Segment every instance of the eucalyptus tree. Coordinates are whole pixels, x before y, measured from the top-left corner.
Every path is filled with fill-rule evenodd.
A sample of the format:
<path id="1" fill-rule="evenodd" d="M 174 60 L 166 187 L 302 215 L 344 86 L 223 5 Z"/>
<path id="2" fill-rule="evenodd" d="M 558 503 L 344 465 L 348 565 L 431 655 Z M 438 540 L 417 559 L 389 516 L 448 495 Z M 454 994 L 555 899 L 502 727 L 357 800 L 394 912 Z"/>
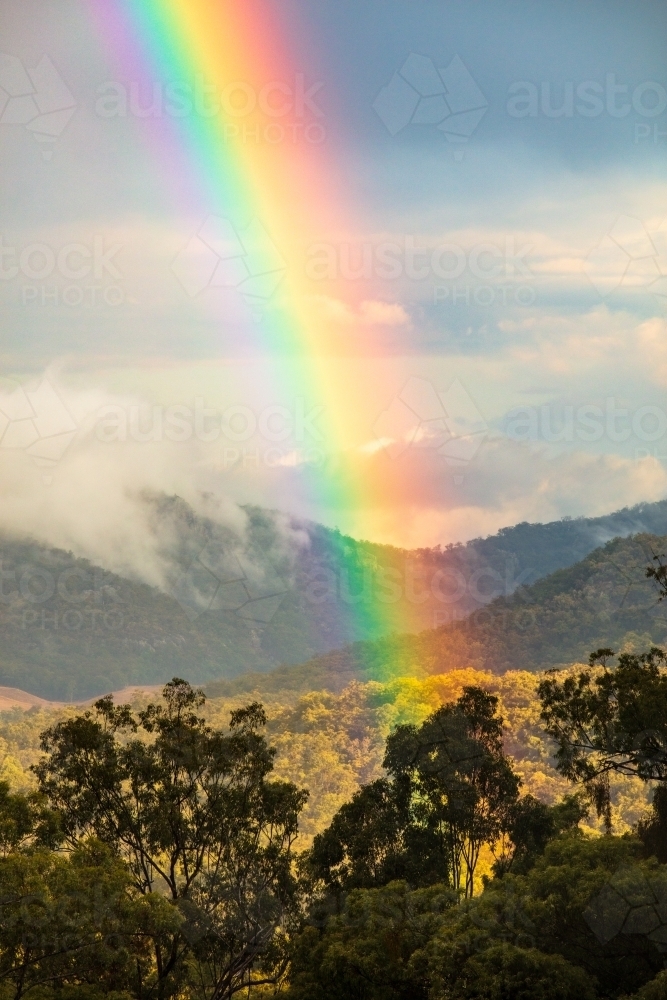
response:
<path id="1" fill-rule="evenodd" d="M 329 828 L 315 839 L 310 859 L 314 874 L 330 892 L 378 886 L 398 877 L 417 887 L 449 882 L 462 896 L 473 896 L 476 869 L 483 844 L 495 845 L 514 820 L 513 808 L 518 799 L 520 782 L 502 748 L 502 719 L 497 716 L 498 699 L 478 688 L 468 686 L 457 702 L 442 706 L 419 725 L 401 725 L 387 738 L 384 766 L 388 776 L 364 787 L 336 814 Z"/>
<path id="2" fill-rule="evenodd" d="M 199 713 L 205 695 L 177 677 L 164 687 L 163 700 L 135 713 L 129 705 L 115 706 L 111 695 L 98 700 L 92 710 L 60 722 L 43 733 L 41 744 L 45 756 L 35 768 L 41 791 L 60 814 L 64 841 L 72 848 L 93 836 L 109 846 L 128 868 L 135 893 L 155 900 L 157 916 L 162 901 L 169 901 L 177 922 L 157 921 L 152 936 L 154 963 L 151 980 L 142 983 L 141 996 L 168 997 L 188 981 L 197 994 L 210 1000 L 227 999 L 254 982 L 278 982 L 287 964 L 282 942 L 290 922 L 297 918 L 300 899 L 299 884 L 293 870 L 293 846 L 307 793 L 286 782 L 269 780 L 275 754 L 261 731 L 267 720 L 261 705 L 255 703 L 231 713 L 229 732 L 213 730 Z"/>

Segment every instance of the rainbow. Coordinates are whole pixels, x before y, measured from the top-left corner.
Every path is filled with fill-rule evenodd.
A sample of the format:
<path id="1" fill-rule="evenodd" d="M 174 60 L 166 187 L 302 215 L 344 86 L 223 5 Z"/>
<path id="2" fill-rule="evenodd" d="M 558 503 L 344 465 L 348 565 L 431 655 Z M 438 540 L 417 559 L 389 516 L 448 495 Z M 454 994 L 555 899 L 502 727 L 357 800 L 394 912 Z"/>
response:
<path id="1" fill-rule="evenodd" d="M 258 329 L 259 349 L 269 357 L 283 394 L 302 395 L 304 385 L 323 406 L 330 463 L 309 472 L 307 483 L 308 498 L 329 512 L 373 505 L 373 498 L 394 485 L 376 474 L 373 480 L 355 475 L 355 455 L 349 455 L 351 442 L 368 439 L 369 427 L 358 427 L 359 401 L 343 367 L 332 362 L 340 351 L 340 333 L 327 324 L 304 268 L 305 249 L 326 235 L 350 231 L 347 220 L 354 213 L 326 141 L 275 142 L 266 116 L 255 108 L 259 94 L 271 112 L 268 121 L 280 126 L 280 101 L 286 99 L 285 87 L 297 79 L 285 29 L 263 0 L 98 0 L 94 8 L 97 28 L 126 80 L 132 80 L 149 97 L 155 81 L 202 81 L 201 105 L 193 114 L 144 116 L 140 122 L 161 183 L 167 185 L 176 207 L 201 218 L 209 214 L 237 220 L 243 226 L 259 218 L 287 263 L 278 303 L 266 312 Z M 211 114 L 205 104 L 205 93 L 227 94 L 227 104 Z M 377 605 L 378 632 L 391 632 L 390 607 Z M 316 117 L 309 127 L 316 138 L 319 125 Z M 347 450 L 350 461 L 335 461 Z"/>

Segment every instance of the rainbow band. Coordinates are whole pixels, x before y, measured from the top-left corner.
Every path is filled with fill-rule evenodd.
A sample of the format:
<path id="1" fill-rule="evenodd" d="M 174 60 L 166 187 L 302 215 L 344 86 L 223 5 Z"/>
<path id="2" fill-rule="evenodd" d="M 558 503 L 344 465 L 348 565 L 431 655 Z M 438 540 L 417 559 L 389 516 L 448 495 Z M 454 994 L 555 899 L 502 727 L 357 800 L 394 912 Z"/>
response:
<path id="1" fill-rule="evenodd" d="M 146 117 L 142 121 L 162 181 L 170 185 L 175 205 L 202 218 L 215 213 L 243 226 L 258 217 L 288 263 L 278 300 L 267 311 L 260 326 L 261 350 L 270 356 L 285 395 L 302 396 L 305 389 L 324 406 L 328 451 L 333 457 L 347 451 L 351 460 L 310 471 L 307 483 L 309 499 L 332 512 L 371 503 L 368 480 L 363 488 L 354 472 L 355 456 L 349 454 L 350 442 L 367 440 L 370 429 L 357 427 L 359 407 L 342 367 L 330 362 L 340 350 L 337 334 L 314 308 L 314 289 L 305 272 L 305 249 L 324 235 L 345 230 L 344 198 L 326 143 L 245 141 L 237 119 L 223 111 L 211 115 L 202 107 L 182 117 Z M 260 0 L 99 0 L 95 8 L 100 30 L 127 78 L 136 81 L 143 92 L 150 95 L 154 81 L 171 82 L 201 80 L 219 94 L 234 81 L 241 100 L 245 90 L 256 95 L 268 84 L 295 81 L 295 71 L 287 52 L 283 26 L 271 20 L 268 5 Z M 377 604 L 373 609 L 364 608 L 365 617 L 376 616 L 380 632 L 391 631 L 391 607 Z M 376 478 L 370 489 L 379 497 L 387 486 Z M 253 127 L 252 115 L 242 122 L 249 129 Z"/>

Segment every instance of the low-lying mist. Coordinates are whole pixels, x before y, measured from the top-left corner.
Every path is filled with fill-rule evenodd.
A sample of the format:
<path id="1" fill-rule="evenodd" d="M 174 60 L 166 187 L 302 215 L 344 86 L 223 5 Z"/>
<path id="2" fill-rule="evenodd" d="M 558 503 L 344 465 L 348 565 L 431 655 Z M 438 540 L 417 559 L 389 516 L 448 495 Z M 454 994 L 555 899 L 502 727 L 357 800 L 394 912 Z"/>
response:
<path id="1" fill-rule="evenodd" d="M 215 458 L 210 447 L 195 438 L 185 444 L 165 439 L 142 442 L 110 433 L 104 422 L 138 410 L 142 401 L 103 393 L 55 389 L 54 380 L 40 379 L 23 387 L 6 379 L 0 387 L 0 534 L 16 538 L 28 537 L 42 544 L 69 551 L 119 575 L 135 579 L 170 593 L 185 570 L 200 558 L 226 581 L 241 576 L 252 579 L 259 588 L 270 586 L 270 572 L 289 573 L 297 551 L 307 543 L 307 535 L 291 526 L 289 519 L 277 513 L 264 513 L 261 530 L 236 496 L 226 494 L 211 469 Z"/>

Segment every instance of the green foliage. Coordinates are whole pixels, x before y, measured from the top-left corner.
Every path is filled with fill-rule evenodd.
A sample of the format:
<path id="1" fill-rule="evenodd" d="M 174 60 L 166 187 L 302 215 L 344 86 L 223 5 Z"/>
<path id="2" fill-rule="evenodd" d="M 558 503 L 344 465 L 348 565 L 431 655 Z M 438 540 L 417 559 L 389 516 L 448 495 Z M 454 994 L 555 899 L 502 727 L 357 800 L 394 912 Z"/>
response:
<path id="1" fill-rule="evenodd" d="M 8 782 L 0 781 L 0 856 L 5 856 L 10 853 L 31 846 L 55 846 L 60 838 L 59 816 L 54 810 L 50 809 L 44 796 L 35 792 L 27 794 L 11 793 Z"/>
<path id="2" fill-rule="evenodd" d="M 655 978 L 645 985 L 637 992 L 633 993 L 631 997 L 625 997 L 621 1000 L 667 1000 L 667 971 L 661 971 Z"/>
<path id="3" fill-rule="evenodd" d="M 377 888 L 351 890 L 340 903 L 338 913 L 315 908 L 310 921 L 293 941 L 288 1000 L 331 1000 L 354 997 L 364 1000 L 534 1000 L 610 1000 L 652 982 L 663 966 L 660 942 L 649 935 L 647 922 L 624 923 L 625 909 L 617 922 L 609 907 L 609 894 L 626 893 L 626 911 L 642 915 L 647 885 L 667 885 L 662 869 L 639 860 L 639 845 L 630 838 L 561 836 L 550 841 L 529 872 L 522 875 L 509 874 L 490 882 L 477 897 L 460 903 L 451 889 L 442 885 L 411 891 L 403 881 Z M 649 986 L 645 1000 L 655 1000 Z"/>
<path id="4" fill-rule="evenodd" d="M 0 538 L 3 579 L 0 597 L 0 683 L 59 701 L 83 700 L 131 684 L 160 684 L 187 667 L 189 677 L 204 681 L 223 675 L 233 676 L 249 668 L 266 670 L 282 661 L 257 645 L 257 635 L 233 610 L 191 618 L 173 596 L 133 579 L 125 578 L 61 550 L 50 549 L 32 542 Z M 291 631 L 293 661 L 310 657 L 317 649 L 299 637 L 299 621 Z M 207 542 L 203 536 L 199 549 Z"/>
<path id="5" fill-rule="evenodd" d="M 412 956 L 426 946 L 442 922 L 444 913 L 455 904 L 455 896 L 448 887 L 438 885 L 411 892 L 404 882 L 396 881 L 377 889 L 351 891 L 341 914 L 330 919 L 324 928 L 307 925 L 293 944 L 290 984 L 286 1000 L 385 1000 L 426 1000 L 428 994 L 425 979 L 411 963 Z"/>
<path id="6" fill-rule="evenodd" d="M 395 878 L 408 878 L 413 885 L 426 885 L 450 879 L 455 890 L 467 896 L 473 895 L 475 872 L 483 845 L 494 845 L 508 826 L 511 809 L 518 799 L 519 781 L 502 749 L 502 720 L 496 714 L 498 699 L 476 687 L 466 687 L 457 702 L 444 705 L 433 713 L 418 727 L 410 724 L 397 727 L 387 740 L 384 764 L 388 776 L 362 788 L 335 816 L 329 828 L 315 838 L 309 861 L 314 877 L 333 893 L 356 887 L 375 887 Z"/>
<path id="7" fill-rule="evenodd" d="M 151 516 L 170 539 L 165 591 L 113 573 L 69 553 L 25 540 L 0 537 L 0 684 L 21 688 L 50 699 L 74 701 L 134 684 L 158 684 L 183 671 L 196 683 L 225 679 L 216 693 L 229 694 L 238 675 L 308 662 L 306 667 L 279 673 L 276 683 L 303 691 L 327 687 L 338 691 L 353 679 L 380 679 L 423 670 L 433 673 L 474 665 L 479 670 L 539 669 L 580 659 L 584 651 L 605 641 L 618 645 L 631 632 L 659 644 L 665 639 L 665 618 L 654 615 L 652 583 L 639 581 L 651 553 L 665 547 L 666 501 L 622 511 L 608 517 L 516 526 L 460 546 L 409 551 L 353 539 L 319 526 L 284 520 L 269 512 L 247 507 L 245 542 L 212 520 L 199 516 L 179 497 L 153 498 Z M 197 559 L 209 544 L 239 572 L 238 554 L 251 561 L 259 577 L 278 581 L 275 612 L 268 623 L 256 624 L 232 610 L 210 610 L 210 576 Z M 386 594 L 381 581 L 388 577 L 400 581 L 402 596 L 392 607 L 391 620 L 376 614 L 378 592 Z M 432 630 L 432 625 L 453 611 L 473 618 Z M 654 531 L 636 539 L 620 538 L 593 552 L 600 538 Z M 295 530 L 308 538 L 308 545 L 287 547 L 284 539 Z M 206 582 L 200 594 L 189 571 L 200 564 Z M 454 608 L 448 597 L 453 580 L 459 595 Z M 238 582 L 238 595 L 245 600 L 244 582 Z M 389 629 L 409 637 L 387 637 Z"/>
<path id="8" fill-rule="evenodd" d="M 557 742 L 557 767 L 569 780 L 585 782 L 600 813 L 610 818 L 609 772 L 638 776 L 643 781 L 667 781 L 667 675 L 662 668 L 667 662 L 667 654 L 655 646 L 647 654 L 620 654 L 616 668 L 608 668 L 607 661 L 614 655 L 611 649 L 603 648 L 590 655 L 590 670 L 566 677 L 562 683 L 557 677 L 549 677 L 541 682 L 538 689 L 546 730 Z"/>
<path id="9" fill-rule="evenodd" d="M 440 837 L 445 847 L 454 888 L 469 897 L 473 894 L 475 872 L 483 844 L 493 845 L 508 827 L 509 810 L 518 798 L 520 783 L 503 751 L 502 740 L 502 719 L 496 715 L 498 699 L 478 688 L 468 686 L 456 703 L 444 705 L 425 720 L 419 728 L 413 725 L 401 726 L 388 738 L 384 766 L 396 781 L 407 780 L 412 784 L 412 807 L 416 821 Z"/>
<path id="10" fill-rule="evenodd" d="M 590 649 L 609 644 L 632 651 L 667 642 L 667 622 L 653 583 L 643 577 L 652 549 L 667 544 L 667 537 L 637 536 L 630 538 L 618 538 L 597 549 L 576 565 L 556 572 L 530 586 L 523 586 L 511 597 L 499 597 L 462 620 L 415 634 L 400 634 L 356 643 L 318 656 L 299 666 L 281 666 L 265 676 L 250 674 L 235 679 L 212 682 L 207 689 L 212 696 L 236 696 L 256 689 L 268 693 L 292 691 L 296 693 L 324 689 L 338 692 L 354 680 L 383 682 L 406 677 L 422 678 L 467 668 L 499 674 L 509 671 L 540 671 L 586 661 Z"/>
<path id="11" fill-rule="evenodd" d="M 573 966 L 558 955 L 549 955 L 532 948 L 519 948 L 506 943 L 492 947 L 478 955 L 474 955 L 465 963 L 464 972 L 452 988 L 440 993 L 437 984 L 431 995 L 434 1000 L 530 1000 L 595 1000 L 596 994 L 592 979 L 581 969 Z"/>
<path id="12" fill-rule="evenodd" d="M 350 889 L 378 887 L 395 880 L 404 879 L 414 886 L 424 886 L 447 880 L 449 872 L 449 856 L 442 839 L 432 825 L 418 821 L 412 808 L 412 789 L 409 781 L 379 779 L 361 788 L 336 814 L 330 826 L 315 838 L 309 858 L 309 868 L 315 879 L 324 883 L 328 891 L 336 894 Z"/>
<path id="13" fill-rule="evenodd" d="M 509 804 L 503 832 L 507 839 L 500 856 L 493 866 L 494 875 L 501 877 L 510 871 L 516 874 L 526 873 L 543 853 L 548 843 L 557 836 L 565 832 L 573 834 L 578 831 L 579 823 L 587 817 L 588 810 L 581 792 L 564 798 L 562 802 L 549 806 L 529 794 Z"/>
<path id="14" fill-rule="evenodd" d="M 646 570 L 646 577 L 653 580 L 657 584 L 659 595 L 659 600 L 663 600 L 667 595 L 667 564 L 663 563 L 664 554 L 653 554 L 652 559 L 652 565 L 649 565 Z"/>
<path id="15" fill-rule="evenodd" d="M 470 958 L 485 954 L 501 945 L 560 956 L 572 966 L 583 970 L 596 987 L 599 996 L 607 998 L 632 991 L 655 976 L 662 967 L 663 957 L 659 945 L 645 933 L 621 932 L 626 910 L 622 911 L 620 921 L 608 928 L 608 894 L 616 892 L 613 885 L 628 884 L 640 904 L 641 890 L 661 870 L 639 860 L 639 845 L 631 839 L 610 837 L 592 838 L 564 836 L 551 841 L 532 869 L 525 875 L 509 875 L 489 883 L 482 894 L 458 907 L 429 943 L 424 958 L 424 966 L 433 982 L 449 988 L 465 977 Z"/>
<path id="16" fill-rule="evenodd" d="M 176 925 L 158 927 L 152 935 L 156 988 L 160 997 L 180 982 L 188 967 L 195 966 L 201 997 L 225 998 L 250 979 L 261 958 L 260 979 L 279 979 L 285 963 L 275 939 L 278 930 L 286 928 L 298 907 L 298 886 L 292 870 L 291 845 L 297 833 L 297 819 L 307 794 L 289 783 L 267 780 L 275 756 L 260 731 L 266 722 L 262 706 L 255 704 L 233 711 L 229 734 L 214 730 L 197 714 L 205 697 L 178 678 L 164 687 L 164 704 L 150 704 L 135 715 L 128 704 L 115 707 L 110 696 L 97 702 L 93 711 L 58 723 L 42 735 L 43 760 L 35 767 L 41 790 L 61 813 L 64 838 L 73 847 L 92 835 L 100 839 L 124 860 L 138 895 L 168 900 L 180 918 Z"/>
<path id="17" fill-rule="evenodd" d="M 662 864 L 667 864 L 667 786 L 660 785 L 655 788 L 650 811 L 637 822 L 635 830 L 643 845 L 645 857 L 654 857 Z"/>
<path id="18" fill-rule="evenodd" d="M 158 900 L 149 915 L 144 901 L 133 900 L 128 892 L 130 880 L 126 867 L 110 850 L 99 842 L 87 841 L 68 855 L 42 849 L 25 852 L 15 850 L 0 860 L 0 997 L 36 996 L 44 1000 L 57 997 L 70 997 L 74 1000 L 95 1000 L 104 996 L 123 998 L 140 995 L 136 989 L 150 967 L 150 955 L 146 946 L 146 931 L 156 920 Z M 164 903 L 163 921 L 176 917 Z"/>
<path id="19" fill-rule="evenodd" d="M 142 695 L 131 707 L 103 697 L 87 712 L 11 713 L 0 729 L 0 741 L 25 766 L 35 759 L 40 791 L 15 792 L 0 783 L 0 1000 L 29 995 L 38 1000 L 167 1000 L 223 1000 L 237 993 L 258 1000 L 279 991 L 289 1000 L 600 1000 L 662 1000 L 667 870 L 655 860 L 666 811 L 661 788 L 634 837 L 587 837 L 579 828 L 587 814 L 581 791 L 550 805 L 533 794 L 520 796 L 516 768 L 534 781 L 537 794 L 566 788 L 565 779 L 547 779 L 548 752 L 539 727 L 538 679 L 520 672 L 500 677 L 468 670 L 437 677 L 352 685 L 338 696 L 326 691 L 273 703 L 270 722 L 258 702 L 211 700 L 176 678 L 158 702 Z M 337 789 L 316 822 L 349 787 L 300 869 L 293 849 L 310 775 Z M 651 665 L 640 657 L 618 706 L 632 705 Z M 658 698 L 647 696 L 633 703 L 659 709 Z M 33 736 L 47 722 L 37 758 Z M 468 869 L 483 853 L 482 878 Z"/>
<path id="20" fill-rule="evenodd" d="M 407 677 L 384 683 L 351 684 L 339 694 L 327 691 L 311 692 L 301 697 L 290 691 L 273 693 L 260 686 L 241 696 L 208 698 L 201 711 L 211 727 L 225 729 L 231 711 L 251 701 L 262 700 L 268 713 L 267 737 L 276 750 L 274 775 L 311 790 L 309 800 L 300 815 L 298 849 L 307 849 L 315 835 L 328 827 L 337 811 L 354 796 L 360 787 L 383 777 L 384 740 L 395 726 L 407 723 L 419 724 L 441 704 L 458 699 L 466 686 L 479 686 L 499 697 L 499 713 L 503 716 L 503 743 L 515 770 L 522 778 L 523 790 L 547 804 L 554 804 L 571 790 L 569 782 L 554 769 L 551 739 L 545 735 L 539 716 L 541 706 L 535 694 L 540 677 L 523 671 L 495 675 L 467 669 L 418 679 Z M 40 760 L 39 734 L 59 720 L 72 717 L 77 711 L 71 707 L 48 711 L 37 709 L 0 713 L 0 775 L 10 781 L 13 789 L 27 791 L 35 785 L 30 766 Z M 650 804 L 650 789 L 637 778 L 610 775 L 614 832 L 630 831 Z M 143 708 L 152 695 L 140 693 L 132 698 L 135 709 Z M 593 813 L 585 825 L 588 830 L 601 829 Z M 478 870 L 489 875 L 490 860 L 485 856 Z"/>

